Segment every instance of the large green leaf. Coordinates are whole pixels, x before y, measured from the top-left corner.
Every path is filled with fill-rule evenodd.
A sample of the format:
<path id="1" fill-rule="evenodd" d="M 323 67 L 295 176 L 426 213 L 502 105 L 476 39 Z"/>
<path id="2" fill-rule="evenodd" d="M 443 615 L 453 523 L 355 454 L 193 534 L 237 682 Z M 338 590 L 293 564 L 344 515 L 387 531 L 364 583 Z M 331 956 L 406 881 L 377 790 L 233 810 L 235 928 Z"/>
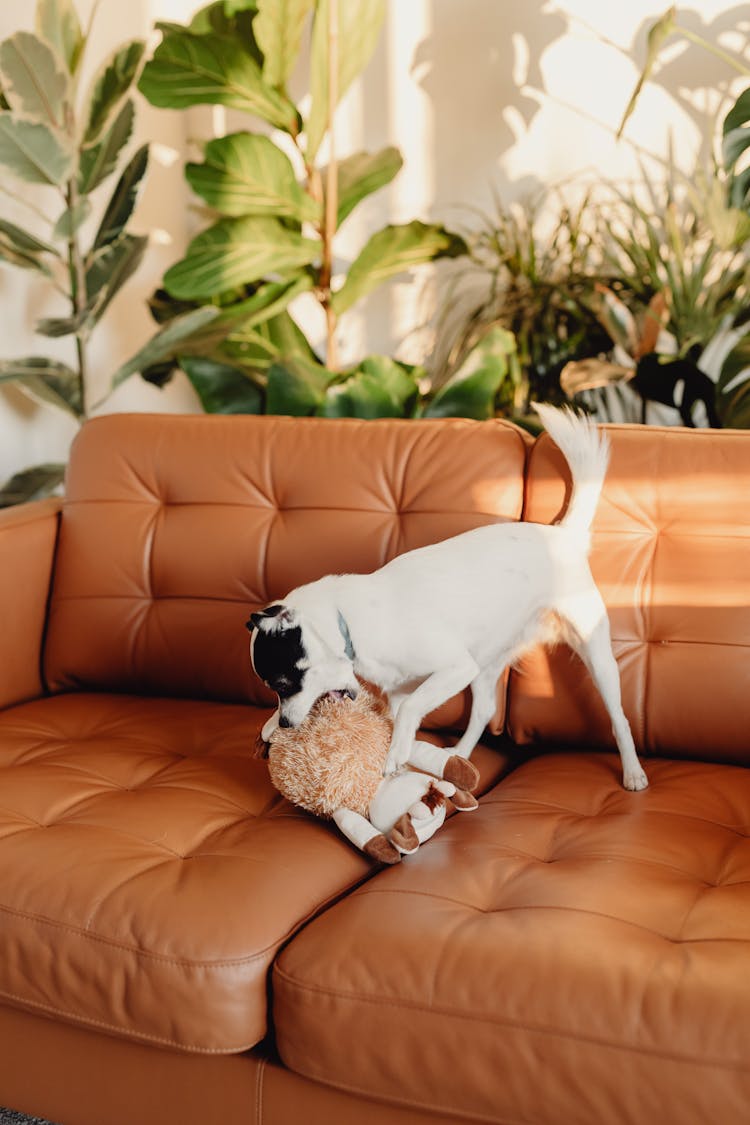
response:
<path id="1" fill-rule="evenodd" d="M 399 149 L 389 146 L 376 153 L 358 152 L 340 162 L 338 166 L 338 199 L 337 226 L 341 225 L 346 218 L 361 200 L 391 182 L 402 166 L 403 162 Z M 326 170 L 322 169 L 322 184 L 326 185 Z"/>
<path id="2" fill-rule="evenodd" d="M 140 189 L 148 165 L 149 147 L 147 144 L 139 148 L 122 173 L 115 187 L 101 220 L 93 245 L 94 251 L 118 238 L 128 222 L 136 205 Z"/>
<path id="3" fill-rule="evenodd" d="M 45 463 L 21 471 L 13 475 L 0 489 L 0 508 L 7 507 L 44 498 L 52 494 L 64 481 L 66 465 L 58 463 Z"/>
<path id="4" fill-rule="evenodd" d="M 209 413 L 237 414 L 244 413 L 257 414 L 263 411 L 263 396 L 261 390 L 245 371 L 238 367 L 223 363 L 209 357 L 189 356 L 179 356 L 179 366 L 185 373 L 196 391 L 205 411 Z"/>
<path id="5" fill-rule="evenodd" d="M 20 359 L 0 361 L 0 384 L 16 382 L 33 398 L 80 417 L 82 407 L 80 381 L 75 372 L 63 363 L 44 357 L 33 356 Z"/>
<path id="6" fill-rule="evenodd" d="M 291 354 L 298 352 L 312 356 L 309 345 L 292 320 L 284 312 L 287 304 L 299 293 L 312 287 L 313 280 L 307 273 L 295 278 L 280 282 L 263 283 L 251 297 L 216 309 L 217 315 L 179 342 L 169 359 L 173 361 L 179 356 L 221 356 L 223 360 L 243 369 L 265 367 L 282 353 Z M 165 323 L 190 311 L 193 305 L 170 298 L 165 290 L 158 290 L 149 303 L 157 323 Z"/>
<path id="7" fill-rule="evenodd" d="M 83 194 L 89 194 L 97 187 L 115 170 L 120 153 L 129 140 L 133 129 L 135 112 L 133 102 L 129 99 L 123 104 L 112 123 L 99 142 L 82 150 L 79 162 L 79 191 Z"/>
<path id="8" fill-rule="evenodd" d="M 276 360 L 293 356 L 302 358 L 316 366 L 320 366 L 320 362 L 304 334 L 286 309 L 249 328 L 244 326 L 229 335 L 222 349 L 224 354 L 245 367 L 263 370 Z"/>
<path id="9" fill-rule="evenodd" d="M 327 386 L 335 375 L 321 365 L 310 361 L 301 356 L 287 357 L 269 367 L 266 397 L 266 414 L 306 416 L 314 413 L 322 406 Z"/>
<path id="10" fill-rule="evenodd" d="M 164 278 L 164 286 L 172 296 L 190 299 L 207 299 L 231 289 L 257 280 L 270 272 L 279 273 L 307 265 L 319 255 L 319 244 L 286 227 L 279 220 L 268 217 L 250 217 L 239 219 L 223 219 L 199 235 L 190 243 L 186 257 L 169 269 Z"/>
<path id="11" fill-rule="evenodd" d="M 279 282 L 272 281 L 261 284 L 253 296 L 233 306 L 229 306 L 222 311 L 222 317 L 231 317 L 234 322 L 240 322 L 243 328 L 257 325 L 281 313 L 296 296 L 313 288 L 314 280 L 310 273 L 306 271 Z"/>
<path id="12" fill-rule="evenodd" d="M 385 0 L 338 0 L 338 60 L 336 88 L 339 102 L 356 77 L 363 71 L 375 49 L 385 14 Z M 307 126 L 307 142 L 306 157 L 309 163 L 313 162 L 323 137 L 329 126 L 329 0 L 318 0 L 314 23 L 311 56 L 311 108 Z"/>
<path id="13" fill-rule="evenodd" d="M 6 98 L 11 110 L 18 115 L 47 125 L 55 129 L 64 130 L 71 99 L 71 79 L 64 67 L 63 62 L 46 42 L 30 32 L 21 31 L 0 43 L 0 78 Z"/>
<path id="14" fill-rule="evenodd" d="M 509 360 L 515 350 L 515 340 L 512 334 L 504 329 L 497 327 L 490 330 L 469 354 L 459 370 L 434 396 L 423 412 L 425 417 L 467 417 L 481 420 L 493 417 L 495 398 L 510 369 Z"/>
<path id="15" fill-rule="evenodd" d="M 44 125 L 16 118 L 9 112 L 0 112 L 0 162 L 20 179 L 33 183 L 60 185 L 71 175 L 73 161 L 72 151 L 64 137 Z"/>
<path id="16" fill-rule="evenodd" d="M 35 31 L 50 44 L 65 63 L 70 73 L 75 74 L 84 44 L 82 31 L 73 0 L 37 0 L 35 15 Z"/>
<path id="17" fill-rule="evenodd" d="M 324 402 L 318 410 L 319 414 L 328 417 L 352 417 L 369 418 L 392 417 L 411 417 L 418 395 L 418 387 L 413 369 L 384 356 L 373 356 L 367 358 L 348 379 L 328 387 Z"/>
<path id="18" fill-rule="evenodd" d="M 258 0 L 223 0 L 223 4 L 225 12 L 229 16 L 248 10 L 252 12 L 256 11 L 258 6 Z"/>
<path id="19" fill-rule="evenodd" d="M 283 88 L 288 80 L 300 50 L 302 35 L 306 20 L 314 6 L 315 0 L 257 0 L 257 16 L 254 22 L 254 30 L 257 41 L 264 57 L 263 78 L 271 86 Z"/>
<path id="20" fill-rule="evenodd" d="M 249 112 L 288 132 L 297 135 L 298 119 L 296 108 L 286 97 L 263 81 L 259 64 L 236 38 L 214 34 L 199 35 L 177 25 L 158 24 L 163 31 L 163 40 L 144 69 L 138 88 L 153 105 L 168 108 L 181 108 L 202 104 L 221 104 Z"/>
<path id="21" fill-rule="evenodd" d="M 320 208 L 299 185 L 291 161 L 268 137 L 243 131 L 212 140 L 205 147 L 203 164 L 188 163 L 184 172 L 194 191 L 216 210 L 225 216 L 264 215 L 314 221 L 319 218 Z"/>
<path id="22" fill-rule="evenodd" d="M 133 40 L 116 50 L 102 67 L 95 81 L 89 105 L 88 121 L 84 137 L 84 144 L 88 146 L 98 141 L 129 92 L 138 74 L 145 49 L 145 41 Z"/>
<path id="23" fill-rule="evenodd" d="M 114 373 L 111 385 L 113 390 L 132 375 L 174 356 L 180 343 L 205 327 L 219 315 L 220 310 L 214 306 L 206 306 L 194 310 L 171 320 L 156 332 L 153 337 Z"/>
<path id="24" fill-rule="evenodd" d="M 426 377 L 426 372 L 423 366 L 403 363 L 383 355 L 371 355 L 359 364 L 359 370 L 365 374 L 376 379 L 386 390 L 389 396 L 401 413 L 410 413 L 419 392 L 419 380 Z"/>
<path id="25" fill-rule="evenodd" d="M 411 268 L 442 257 L 455 257 L 468 252 L 463 239 L 438 225 L 428 225 L 416 220 L 404 225 L 390 225 L 373 235 L 351 267 L 343 285 L 332 297 L 331 304 L 337 314 L 342 313 L 363 296 L 373 290 L 384 281 Z"/>
<path id="26" fill-rule="evenodd" d="M 256 40 L 253 24 L 257 11 L 254 3 L 246 5 L 243 9 L 238 5 L 234 11 L 222 0 L 215 0 L 195 13 L 188 26 L 191 31 L 202 35 L 213 33 L 236 38 L 262 69 L 263 63 L 263 56 Z"/>
<path id="27" fill-rule="evenodd" d="M 737 173 L 737 165 L 740 160 L 750 149 L 750 87 L 740 94 L 734 105 L 725 118 L 723 125 L 723 163 L 730 176 L 730 202 L 733 206 L 747 208 L 750 204 L 749 188 L 750 184 L 746 168 Z"/>

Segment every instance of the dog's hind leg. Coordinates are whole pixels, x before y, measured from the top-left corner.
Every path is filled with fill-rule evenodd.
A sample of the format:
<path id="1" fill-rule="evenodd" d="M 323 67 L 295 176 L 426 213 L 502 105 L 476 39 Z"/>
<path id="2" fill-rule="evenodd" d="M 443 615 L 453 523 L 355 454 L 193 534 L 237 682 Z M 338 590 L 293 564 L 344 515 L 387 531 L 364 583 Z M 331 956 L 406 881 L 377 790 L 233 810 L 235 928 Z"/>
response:
<path id="1" fill-rule="evenodd" d="M 645 789 L 649 783 L 637 755 L 629 723 L 622 708 L 619 670 L 612 651 L 608 616 L 602 598 L 592 582 L 591 590 L 568 600 L 557 608 L 563 622 L 565 639 L 579 655 L 589 671 L 610 716 L 613 732 L 621 758 L 624 788 L 635 791 Z"/>

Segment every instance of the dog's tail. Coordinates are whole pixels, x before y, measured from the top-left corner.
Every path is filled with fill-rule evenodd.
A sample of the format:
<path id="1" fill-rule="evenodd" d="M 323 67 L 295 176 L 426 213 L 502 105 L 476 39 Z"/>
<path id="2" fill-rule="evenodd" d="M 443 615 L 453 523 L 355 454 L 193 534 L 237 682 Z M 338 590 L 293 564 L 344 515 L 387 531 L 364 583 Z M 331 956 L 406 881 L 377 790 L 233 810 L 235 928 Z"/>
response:
<path id="1" fill-rule="evenodd" d="M 570 500 L 561 525 L 583 533 L 589 530 L 597 507 L 609 461 L 609 441 L 605 433 L 588 417 L 578 414 L 569 408 L 558 409 L 547 404 L 533 404 L 546 430 L 563 454 L 571 470 L 573 487 Z"/>

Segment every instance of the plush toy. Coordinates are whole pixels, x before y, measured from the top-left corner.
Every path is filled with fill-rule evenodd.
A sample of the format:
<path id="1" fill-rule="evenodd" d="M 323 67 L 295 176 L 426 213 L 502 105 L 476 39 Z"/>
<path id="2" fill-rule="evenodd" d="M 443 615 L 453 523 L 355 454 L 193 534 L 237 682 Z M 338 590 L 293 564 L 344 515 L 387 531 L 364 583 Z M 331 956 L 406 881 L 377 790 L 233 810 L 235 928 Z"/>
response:
<path id="1" fill-rule="evenodd" d="M 359 849 L 383 863 L 396 863 L 432 836 L 444 821 L 448 802 L 463 812 L 478 807 L 472 792 L 479 780 L 478 770 L 466 759 L 426 742 L 415 741 L 408 766 L 389 776 L 382 775 L 394 727 L 386 703 L 363 687 L 355 700 L 325 696 L 318 701 L 299 728 L 276 728 L 271 737 L 267 752 L 271 781 L 289 801 L 319 816 L 333 819 L 343 834 Z"/>

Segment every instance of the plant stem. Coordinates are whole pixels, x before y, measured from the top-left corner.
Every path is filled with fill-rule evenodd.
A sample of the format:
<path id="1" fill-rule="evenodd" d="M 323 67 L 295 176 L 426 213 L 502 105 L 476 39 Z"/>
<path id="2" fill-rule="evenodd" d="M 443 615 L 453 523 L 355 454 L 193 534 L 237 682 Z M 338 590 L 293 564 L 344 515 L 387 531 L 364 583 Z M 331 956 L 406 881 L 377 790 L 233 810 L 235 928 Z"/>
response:
<path id="1" fill-rule="evenodd" d="M 86 303 L 86 279 L 85 270 L 73 222 L 71 222 L 71 229 L 68 241 L 68 262 L 70 278 L 70 296 L 73 314 L 77 319 L 84 310 Z M 85 333 L 80 325 L 75 333 L 81 408 L 81 417 L 86 418 L 88 413 L 87 394 L 87 362 Z M 77 184 L 74 177 L 68 181 L 66 192 L 67 207 L 72 221 L 78 200 Z"/>
<path id="2" fill-rule="evenodd" d="M 330 301 L 333 260 L 333 239 L 337 224 L 338 198 L 338 174 L 336 153 L 334 119 L 338 98 L 339 41 L 338 20 L 338 0 L 329 0 L 328 13 L 328 103 L 329 159 L 327 167 L 325 209 L 322 232 L 323 247 L 322 252 L 321 283 L 324 294 L 323 302 L 326 318 L 326 333 L 327 337 L 326 360 L 328 368 L 333 371 L 338 370 L 338 352 L 336 336 L 337 318 Z"/>
<path id="3" fill-rule="evenodd" d="M 703 48 L 713 54 L 731 67 L 738 73 L 744 76 L 750 76 L 750 69 L 746 66 L 737 58 L 721 48 L 679 24 L 675 29 L 688 41 Z"/>

